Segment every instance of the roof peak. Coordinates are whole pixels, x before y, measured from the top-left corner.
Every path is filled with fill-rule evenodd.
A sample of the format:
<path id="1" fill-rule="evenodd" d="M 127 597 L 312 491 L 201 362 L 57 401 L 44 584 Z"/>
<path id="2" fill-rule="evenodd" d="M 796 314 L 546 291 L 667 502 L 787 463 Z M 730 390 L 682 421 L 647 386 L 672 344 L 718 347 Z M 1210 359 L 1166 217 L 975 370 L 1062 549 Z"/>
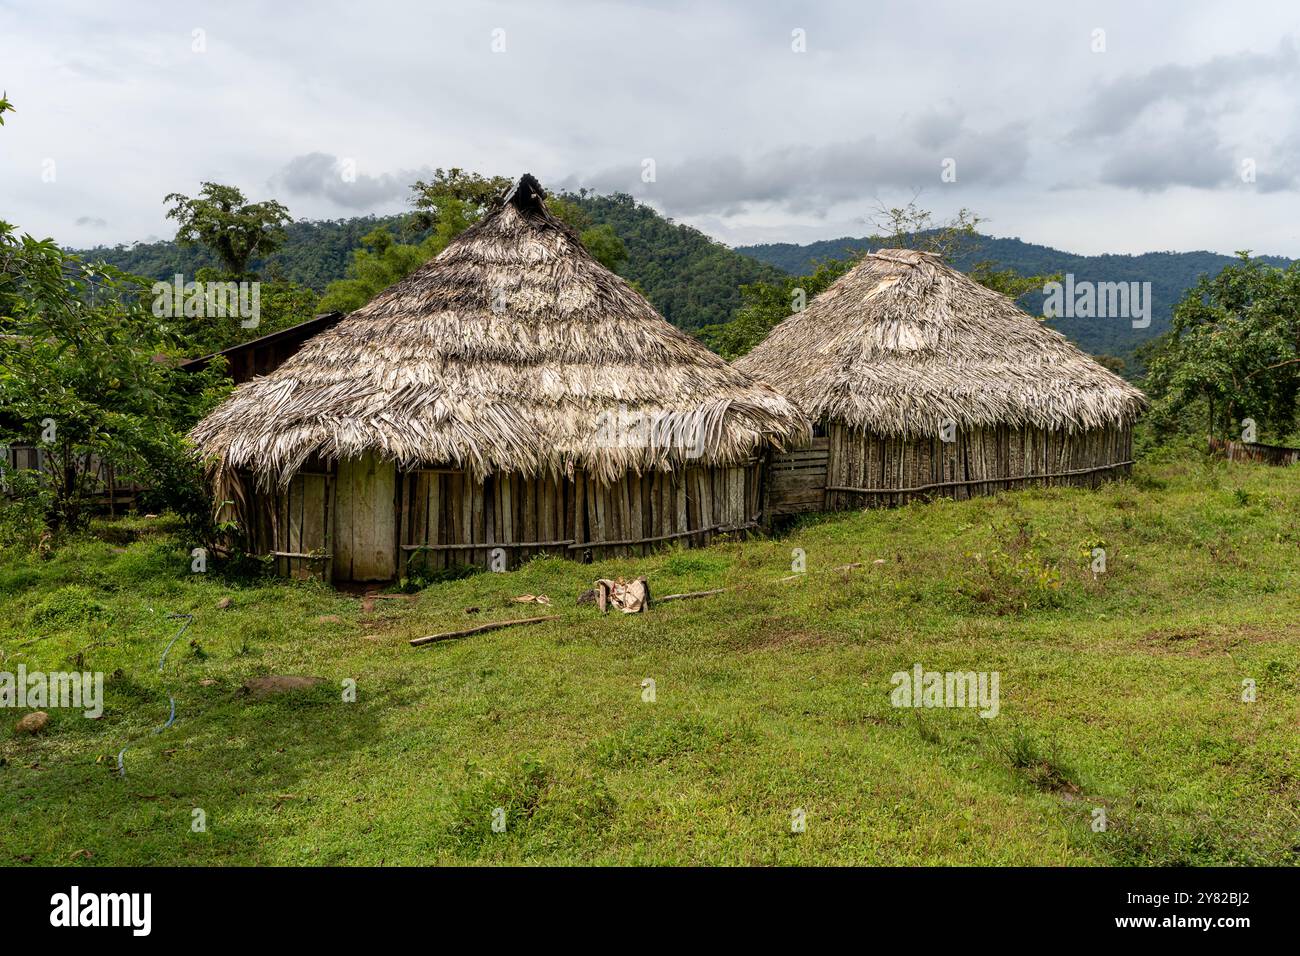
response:
<path id="1" fill-rule="evenodd" d="M 505 195 L 503 199 L 503 204 L 512 204 L 520 210 L 531 208 L 538 209 L 544 209 L 545 191 L 537 179 L 530 173 L 524 173 Z"/>

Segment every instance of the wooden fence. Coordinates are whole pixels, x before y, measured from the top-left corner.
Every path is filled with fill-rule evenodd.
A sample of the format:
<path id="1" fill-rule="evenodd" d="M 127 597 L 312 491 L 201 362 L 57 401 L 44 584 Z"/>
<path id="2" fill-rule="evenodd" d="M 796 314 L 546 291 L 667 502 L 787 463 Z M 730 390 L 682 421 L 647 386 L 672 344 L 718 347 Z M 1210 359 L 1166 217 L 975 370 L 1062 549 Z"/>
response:
<path id="1" fill-rule="evenodd" d="M 1004 426 L 957 431 L 949 443 L 937 436 L 926 439 L 883 436 L 832 424 L 826 505 L 832 509 L 901 505 L 913 499 L 944 495 L 957 500 L 1035 485 L 1074 485 L 1094 487 L 1109 478 L 1126 475 L 1131 468 L 1131 428 L 1111 427 L 1073 433 L 1028 427 L 1018 428 Z"/>
<path id="2" fill-rule="evenodd" d="M 825 504 L 830 438 L 817 436 L 807 448 L 773 454 L 769 460 L 765 516 L 772 517 L 822 510 Z"/>
<path id="3" fill-rule="evenodd" d="M 1281 446 L 1225 440 L 1211 437 L 1209 443 L 1211 452 L 1224 457 L 1229 461 L 1247 460 L 1282 466 L 1300 463 L 1300 449 Z"/>
<path id="4" fill-rule="evenodd" d="M 134 505 L 140 493 L 148 489 L 128 475 L 120 473 L 113 464 L 93 455 L 83 455 L 78 458 L 76 466 L 80 474 L 89 476 L 89 494 L 92 507 L 106 510 L 112 515 L 123 509 Z M 5 473 L 25 471 L 41 473 L 47 482 L 53 483 L 59 480 L 59 460 L 44 448 L 34 445 L 0 446 L 0 465 Z M 11 493 L 7 482 L 0 482 L 0 493 L 7 494 Z"/>

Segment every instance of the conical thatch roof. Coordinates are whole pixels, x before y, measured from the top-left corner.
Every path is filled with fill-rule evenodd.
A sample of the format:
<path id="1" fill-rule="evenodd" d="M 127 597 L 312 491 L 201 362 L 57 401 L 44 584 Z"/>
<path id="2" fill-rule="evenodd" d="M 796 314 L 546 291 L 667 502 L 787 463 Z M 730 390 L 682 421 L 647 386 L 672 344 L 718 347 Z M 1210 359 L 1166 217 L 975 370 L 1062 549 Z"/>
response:
<path id="1" fill-rule="evenodd" d="M 1131 421 L 1146 404 L 1142 393 L 1089 358 L 1059 334 L 1016 307 L 1010 299 L 980 285 L 927 252 L 882 250 L 870 255 L 795 315 L 782 322 L 753 350 L 733 364 L 785 393 L 815 420 L 824 417 L 879 434 L 934 435 L 946 419 L 963 428 L 1001 424 L 1073 431 Z"/>
<path id="2" fill-rule="evenodd" d="M 287 480 L 313 452 L 329 459 L 375 453 L 405 465 L 444 464 L 467 469 L 479 477 L 493 471 L 570 473 L 576 467 L 607 480 L 625 472 L 692 464 L 737 464 L 766 440 L 781 445 L 804 438 L 809 423 L 785 397 L 749 378 L 661 317 L 645 299 L 589 255 L 574 232 L 547 211 L 538 181 L 526 174 L 492 213 L 457 237 L 443 252 L 329 330 L 314 337 L 277 370 L 243 385 L 192 431 L 199 451 L 219 468 L 249 467 L 263 480 Z M 655 424 L 649 441 L 610 441 L 611 423 L 638 419 Z"/>

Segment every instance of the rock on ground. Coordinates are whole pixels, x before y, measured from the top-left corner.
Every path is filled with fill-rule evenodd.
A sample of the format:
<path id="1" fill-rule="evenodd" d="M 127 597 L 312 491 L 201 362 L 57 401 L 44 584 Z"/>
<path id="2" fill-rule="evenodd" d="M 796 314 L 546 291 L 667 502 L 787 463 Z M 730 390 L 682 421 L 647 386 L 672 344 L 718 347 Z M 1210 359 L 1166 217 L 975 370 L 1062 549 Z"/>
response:
<path id="1" fill-rule="evenodd" d="M 16 727 L 17 732 L 32 734 L 37 734 L 45 728 L 49 721 L 49 716 L 47 712 L 41 711 L 36 711 L 23 717 L 18 723 Z"/>

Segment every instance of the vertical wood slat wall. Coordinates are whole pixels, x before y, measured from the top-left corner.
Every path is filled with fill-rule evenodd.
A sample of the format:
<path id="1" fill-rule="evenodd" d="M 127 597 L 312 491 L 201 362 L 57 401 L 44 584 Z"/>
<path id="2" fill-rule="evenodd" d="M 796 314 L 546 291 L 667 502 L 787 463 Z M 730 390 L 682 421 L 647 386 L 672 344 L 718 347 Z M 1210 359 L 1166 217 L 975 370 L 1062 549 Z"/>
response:
<path id="1" fill-rule="evenodd" d="M 366 501 L 362 510 L 378 519 L 390 507 L 396 524 L 394 566 L 399 577 L 409 566 L 435 570 L 459 564 L 486 565 L 494 548 L 503 547 L 509 567 L 543 552 L 580 558 L 589 550 L 595 558 L 643 554 L 674 540 L 707 545 L 720 529 L 746 529 L 762 516 L 767 470 L 758 461 L 731 468 L 692 467 L 679 471 L 626 475 L 606 486 L 580 472 L 571 479 L 498 474 L 476 483 L 460 470 L 432 468 L 396 473 L 396 488 L 386 501 Z M 1096 486 L 1129 470 L 1128 466 L 1074 476 L 1044 477 L 1057 472 L 1095 468 L 1131 458 L 1132 430 L 1113 428 L 1070 434 L 1030 428 L 977 429 L 958 433 L 953 443 L 874 435 L 833 424 L 828 427 L 825 485 L 898 489 L 874 494 L 827 490 L 823 507 L 832 509 L 898 505 L 919 497 L 947 496 L 959 499 L 1035 484 Z M 348 569 L 335 567 L 337 469 L 310 462 L 276 495 L 251 494 L 252 515 L 246 516 L 256 553 L 284 552 L 276 558 L 277 569 L 285 576 L 349 580 Z M 957 481 L 975 484 L 911 492 L 918 486 Z M 800 510 L 818 510 L 810 500 Z M 313 558 L 285 556 L 316 554 Z"/>
<path id="2" fill-rule="evenodd" d="M 275 513 L 269 516 L 271 528 L 265 537 L 275 545 L 265 550 L 294 554 L 320 554 L 318 558 L 276 557 L 277 572 L 282 576 L 304 579 L 314 577 L 329 579 L 332 571 L 335 477 L 333 473 L 299 473 L 290 482 L 286 490 L 275 497 Z"/>
<path id="3" fill-rule="evenodd" d="M 477 484 L 462 470 L 425 469 L 399 474 L 398 501 L 398 534 L 403 562 L 399 575 L 409 567 L 435 570 L 459 564 L 487 565 L 493 548 L 503 547 L 510 567 L 541 552 L 579 558 L 588 550 L 596 557 L 642 554 L 675 540 L 693 544 L 707 544 L 720 529 L 743 529 L 756 521 L 760 507 L 761 475 L 757 461 L 740 468 L 688 468 L 682 471 L 625 475 L 605 486 L 580 471 L 573 479 L 553 477 L 527 478 L 518 474 L 496 474 Z M 411 546 L 434 547 L 415 551 Z"/>
<path id="4" fill-rule="evenodd" d="M 1112 478 L 1129 473 L 1131 466 L 1062 477 L 1043 477 L 1054 473 L 1102 467 L 1131 459 L 1131 428 L 1105 428 L 1076 433 L 1004 426 L 958 432 L 954 442 L 877 435 L 833 423 L 828 427 L 829 453 L 826 487 L 899 488 L 898 492 L 868 494 L 827 490 L 825 506 L 830 510 L 899 505 L 914 498 L 942 496 L 960 499 L 1038 484 L 1095 487 Z M 910 493 L 906 489 L 945 482 L 976 482 L 971 484 Z"/>
<path id="5" fill-rule="evenodd" d="M 223 519 L 235 518 L 246 527 L 249 546 L 253 554 L 273 556 L 277 574 L 287 577 L 332 579 L 333 573 L 334 532 L 337 485 L 336 465 L 323 463 L 313 456 L 285 487 L 269 495 L 258 489 L 252 472 L 242 468 L 232 477 L 240 488 L 245 506 L 221 511 Z M 285 554 L 316 555 L 311 558 L 286 557 Z"/>

